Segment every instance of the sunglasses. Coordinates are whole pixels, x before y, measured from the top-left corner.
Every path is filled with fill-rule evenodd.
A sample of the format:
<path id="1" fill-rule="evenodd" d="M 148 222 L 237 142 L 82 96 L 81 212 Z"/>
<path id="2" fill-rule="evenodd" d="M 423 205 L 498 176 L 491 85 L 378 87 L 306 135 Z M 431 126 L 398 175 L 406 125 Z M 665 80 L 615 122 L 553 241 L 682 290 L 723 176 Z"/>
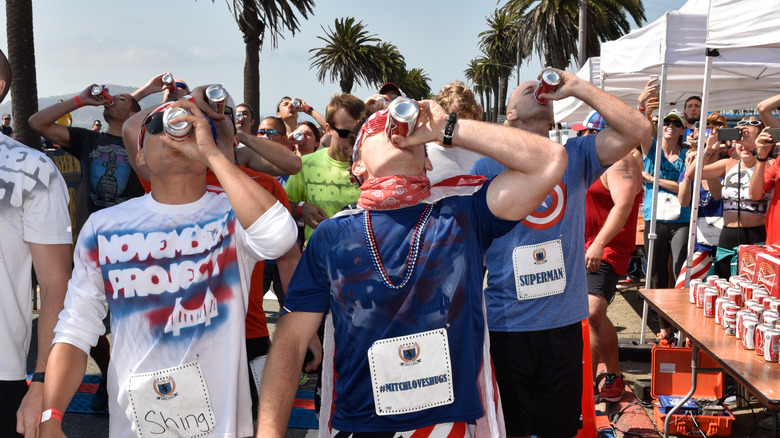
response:
<path id="1" fill-rule="evenodd" d="M 760 126 L 763 124 L 759 121 L 755 120 L 744 120 L 737 122 L 737 126 L 745 126 L 749 125 L 752 126 Z"/>
<path id="2" fill-rule="evenodd" d="M 351 129 L 341 129 L 333 127 L 331 128 L 336 131 L 339 137 L 343 139 L 347 139 L 348 138 L 352 131 Z"/>
<path id="3" fill-rule="evenodd" d="M 667 126 L 671 125 L 678 128 L 682 128 L 684 126 L 683 123 L 678 120 L 674 120 L 666 119 L 663 122 L 663 126 Z"/>
<path id="4" fill-rule="evenodd" d="M 182 82 L 175 82 L 175 86 L 182 89 L 189 90 L 189 88 L 186 83 Z"/>
<path id="5" fill-rule="evenodd" d="M 164 128 L 163 119 L 164 111 L 159 111 L 161 112 L 152 113 L 147 116 L 142 125 L 141 138 L 139 142 L 139 149 L 143 144 L 143 137 L 147 134 L 158 134 L 164 132 Z M 209 123 L 211 130 L 212 136 L 216 144 L 219 145 L 216 129 L 210 118 L 204 114 L 204 116 Z"/>
<path id="6" fill-rule="evenodd" d="M 273 135 L 280 135 L 280 132 L 274 129 L 258 129 L 257 134 L 260 136 L 265 136 L 266 134 L 270 136 Z"/>

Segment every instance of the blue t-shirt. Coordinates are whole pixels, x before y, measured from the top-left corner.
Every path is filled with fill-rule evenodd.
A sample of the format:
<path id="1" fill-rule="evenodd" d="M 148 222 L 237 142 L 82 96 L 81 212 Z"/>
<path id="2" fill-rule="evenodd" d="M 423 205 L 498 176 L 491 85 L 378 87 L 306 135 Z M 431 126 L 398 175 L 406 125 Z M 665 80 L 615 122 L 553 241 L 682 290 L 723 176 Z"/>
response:
<path id="1" fill-rule="evenodd" d="M 677 160 L 671 162 L 666 158 L 665 154 L 661 154 L 661 170 L 658 178 L 674 181 L 678 181 L 680 174 L 684 174 L 685 168 L 685 159 L 688 149 L 681 147 Z M 651 221 L 653 194 L 653 182 L 644 182 L 645 191 L 644 196 L 644 221 L 649 223 Z M 643 157 L 643 171 L 654 174 L 655 157 L 656 149 L 657 151 L 655 138 L 647 155 Z M 690 220 L 690 205 L 681 208 L 680 215 L 677 219 L 668 221 L 658 219 L 656 221 L 672 223 L 688 223 Z M 669 191 L 659 185 L 659 191 L 662 193 L 670 193 L 676 197 L 677 194 Z"/>
<path id="2" fill-rule="evenodd" d="M 722 201 L 713 197 L 711 192 L 703 187 L 703 183 L 700 187 L 698 218 L 711 217 L 722 217 Z M 694 247 L 695 251 L 710 251 L 714 249 L 714 247 L 700 244 L 697 240 Z M 684 179 L 685 173 L 684 171 L 679 174 L 678 182 L 682 182 Z M 694 180 L 690 180 L 691 190 L 693 189 Z M 721 182 L 724 178 L 720 178 Z"/>
<path id="3" fill-rule="evenodd" d="M 568 156 L 568 164 L 562 179 L 543 203 L 530 215 L 515 225 L 505 237 L 495 240 L 487 251 L 485 261 L 488 271 L 488 284 L 485 290 L 488 324 L 490 331 L 520 332 L 544 330 L 566 326 L 588 318 L 588 308 L 584 242 L 586 193 L 588 188 L 606 170 L 599 162 L 595 147 L 595 135 L 568 139 L 565 146 Z M 491 177 L 498 175 L 505 167 L 493 159 L 485 158 L 477 161 L 471 173 Z M 527 298 L 529 293 L 541 293 L 539 289 L 552 290 L 552 294 L 537 298 Z"/>
<path id="4" fill-rule="evenodd" d="M 482 416 L 477 380 L 483 347 L 484 323 L 482 308 L 482 261 L 484 252 L 494 238 L 495 220 L 486 203 L 487 183 L 472 196 L 455 196 L 442 199 L 434 204 L 430 217 L 422 231 L 422 243 L 416 266 L 406 286 L 398 290 L 386 287 L 381 281 L 372 263 L 364 231 L 364 212 L 340 215 L 323 221 L 314 231 L 296 269 L 286 297 L 284 311 L 323 312 L 332 310 L 335 342 L 334 372 L 335 376 L 332 426 L 340 431 L 368 432 L 409 430 L 437 423 L 457 421 L 473 421 Z M 383 416 L 376 415 L 367 350 L 375 341 L 418 333 L 446 328 L 452 367 L 454 403 L 416 412 Z M 406 272 L 413 231 L 427 203 L 397 210 L 372 210 L 370 217 L 381 259 L 393 284 L 400 284 Z"/>

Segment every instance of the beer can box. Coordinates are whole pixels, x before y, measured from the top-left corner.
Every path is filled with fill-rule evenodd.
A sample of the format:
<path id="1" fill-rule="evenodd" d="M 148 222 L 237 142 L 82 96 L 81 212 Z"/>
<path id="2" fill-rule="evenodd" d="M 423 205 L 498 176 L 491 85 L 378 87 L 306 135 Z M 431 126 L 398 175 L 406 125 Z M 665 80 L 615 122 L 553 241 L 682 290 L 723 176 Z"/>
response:
<path id="1" fill-rule="evenodd" d="M 780 255 L 775 253 L 763 252 L 757 257 L 755 269 L 755 283 L 765 288 L 773 298 L 780 298 L 780 281 L 778 278 L 778 274 L 780 274 Z"/>
<path id="2" fill-rule="evenodd" d="M 661 396 L 681 397 L 687 394 L 691 387 L 691 369 L 692 349 L 681 347 L 656 347 L 652 350 L 651 395 L 655 400 L 659 400 Z M 734 417 L 727 407 L 721 415 L 715 416 L 700 414 L 693 419 L 690 415 L 683 412 L 675 413 L 669 421 L 669 434 L 677 436 L 702 436 L 698 433 L 699 428 L 707 432 L 707 436 L 731 436 Z M 725 391 L 724 372 L 697 372 L 697 385 L 692 399 L 705 398 L 723 398 Z M 700 368 L 719 368 L 717 362 L 704 351 L 700 349 L 698 363 Z M 654 403 L 653 414 L 655 424 L 663 425 L 667 414 L 662 411 L 661 403 Z"/>
<path id="3" fill-rule="evenodd" d="M 767 252 L 776 254 L 777 250 L 772 247 L 768 247 L 764 245 L 740 245 L 738 251 L 738 264 L 739 274 L 752 282 L 756 283 L 757 260 L 759 255 Z"/>

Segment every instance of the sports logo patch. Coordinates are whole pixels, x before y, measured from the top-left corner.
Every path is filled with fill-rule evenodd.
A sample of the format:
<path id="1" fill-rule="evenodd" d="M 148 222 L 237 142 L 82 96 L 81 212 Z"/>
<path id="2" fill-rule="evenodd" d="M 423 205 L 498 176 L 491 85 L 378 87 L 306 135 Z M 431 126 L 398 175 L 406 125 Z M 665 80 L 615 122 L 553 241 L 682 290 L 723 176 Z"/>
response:
<path id="1" fill-rule="evenodd" d="M 169 376 L 164 377 L 153 379 L 153 389 L 158 395 L 157 400 L 168 400 L 174 398 L 178 395 L 175 391 L 176 391 L 176 383 L 174 379 Z"/>
<path id="2" fill-rule="evenodd" d="M 413 365 L 420 362 L 419 358 L 420 354 L 420 348 L 419 343 L 415 342 L 411 344 L 401 344 L 398 348 L 398 354 L 402 361 L 407 365 Z"/>

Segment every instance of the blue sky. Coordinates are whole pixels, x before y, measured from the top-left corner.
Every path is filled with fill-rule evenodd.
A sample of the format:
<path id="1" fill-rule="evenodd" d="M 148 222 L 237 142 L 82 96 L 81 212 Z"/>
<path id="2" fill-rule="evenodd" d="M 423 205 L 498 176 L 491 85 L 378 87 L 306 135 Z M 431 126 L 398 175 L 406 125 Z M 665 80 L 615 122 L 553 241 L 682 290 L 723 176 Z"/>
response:
<path id="1" fill-rule="evenodd" d="M 190 84 L 222 83 L 238 101 L 243 95 L 244 46 L 242 36 L 225 2 L 221 0 L 143 0 L 98 2 L 85 0 L 37 0 L 33 3 L 38 91 L 40 97 L 77 92 L 93 82 L 140 86 L 155 74 L 170 71 Z M 310 49 L 322 46 L 323 27 L 332 27 L 336 18 L 351 16 L 364 23 L 370 33 L 396 45 L 404 56 L 408 68 L 423 68 L 431 80 L 430 85 L 434 92 L 453 80 L 465 80 L 463 73 L 468 62 L 479 55 L 478 34 L 487 29 L 486 18 L 498 5 L 492 0 L 398 0 L 390 2 L 347 0 L 319 0 L 311 18 L 301 22 L 301 31 L 294 36 L 286 32 L 275 49 L 267 42 L 260 55 L 261 114 L 271 114 L 281 95 L 300 96 L 322 113 L 332 94 L 339 91 L 337 83 L 318 83 L 315 70 L 310 70 Z M 667 11 L 680 8 L 684 0 L 644 0 L 647 18 L 651 22 Z M 542 66 L 536 57 L 521 68 L 521 80 L 535 78 Z M 364 97 L 374 93 L 373 89 L 354 87 L 353 94 Z M 7 55 L 7 35 L 1 32 L 0 45 Z M 6 1 L 0 0 L 4 11 Z"/>

